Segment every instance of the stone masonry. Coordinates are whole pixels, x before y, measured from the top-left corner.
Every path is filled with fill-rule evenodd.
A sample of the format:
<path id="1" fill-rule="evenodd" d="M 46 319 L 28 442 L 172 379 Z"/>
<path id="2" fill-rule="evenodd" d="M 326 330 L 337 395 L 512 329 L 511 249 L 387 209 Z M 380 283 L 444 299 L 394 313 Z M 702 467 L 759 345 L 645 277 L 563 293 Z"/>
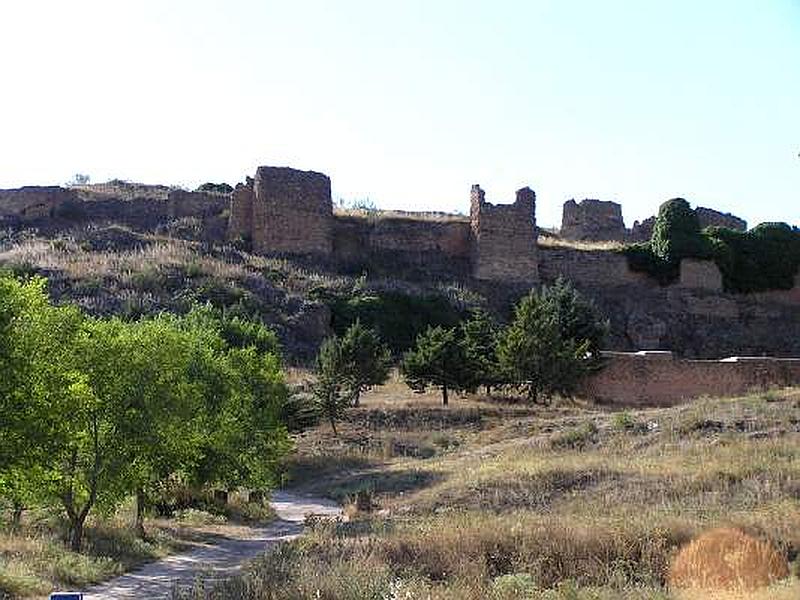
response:
<path id="1" fill-rule="evenodd" d="M 707 395 L 719 397 L 740 395 L 773 387 L 800 386 L 800 359 L 782 359 L 763 357 L 735 357 L 719 360 L 688 360 L 676 358 L 671 352 L 643 352 L 631 353 L 605 352 L 605 368 L 591 375 L 581 386 L 579 392 L 583 397 L 600 402 L 618 405 L 655 405 L 668 406 Z"/>
<path id="2" fill-rule="evenodd" d="M 255 179 L 235 188 L 231 203 L 231 219 L 229 225 L 229 238 L 249 237 L 254 251 L 259 253 L 329 256 L 333 247 L 333 220 L 330 179 L 324 174 L 287 168 L 262 166 L 257 169 Z"/>
<path id="3" fill-rule="evenodd" d="M 538 235 L 535 214 L 535 193 L 528 187 L 517 190 L 515 202 L 509 205 L 494 205 L 485 201 L 485 192 L 477 185 L 473 185 L 471 193 L 471 205 L 470 216 L 473 240 L 472 261 L 473 277 L 479 280 L 499 280 L 511 282 L 538 283 L 539 279 L 539 267 L 537 239 Z"/>
<path id="4" fill-rule="evenodd" d="M 578 203 L 574 200 L 567 201 L 563 206 L 562 223 L 560 232 L 562 237 L 574 240 L 598 241 L 615 240 L 620 241 L 626 238 L 626 231 L 623 219 L 621 205 L 615 202 L 592 199 L 585 199 Z"/>

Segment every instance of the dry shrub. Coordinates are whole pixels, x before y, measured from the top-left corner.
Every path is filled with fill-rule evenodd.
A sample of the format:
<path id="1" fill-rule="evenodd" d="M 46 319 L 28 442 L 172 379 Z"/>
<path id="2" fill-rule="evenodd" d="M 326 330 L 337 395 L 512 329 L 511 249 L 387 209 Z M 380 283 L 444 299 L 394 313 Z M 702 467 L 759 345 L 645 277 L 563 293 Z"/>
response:
<path id="1" fill-rule="evenodd" d="M 699 589 L 712 591 L 723 590 L 753 590 L 770 585 L 774 582 L 788 577 L 789 572 L 787 560 L 769 543 L 750 536 L 737 529 L 729 528 L 718 528 L 703 534 L 687 545 L 677 554 L 671 566 L 668 579 L 669 585 L 672 589 Z"/>

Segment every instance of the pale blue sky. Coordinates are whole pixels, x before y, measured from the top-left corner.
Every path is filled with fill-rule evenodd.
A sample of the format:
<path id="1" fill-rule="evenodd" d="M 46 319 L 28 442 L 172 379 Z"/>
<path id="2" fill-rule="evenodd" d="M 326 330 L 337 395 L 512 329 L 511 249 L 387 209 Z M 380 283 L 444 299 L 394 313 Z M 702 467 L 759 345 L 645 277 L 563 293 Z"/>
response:
<path id="1" fill-rule="evenodd" d="M 622 202 L 627 223 L 651 215 L 661 201 L 674 196 L 739 214 L 753 224 L 765 220 L 800 220 L 800 0 L 437 1 L 105 0 L 3 0 L 0 6 L 0 187 L 66 182 L 75 172 L 88 173 L 95 182 L 113 178 L 194 186 L 204 181 L 238 182 L 262 163 L 323 171 L 332 177 L 334 194 L 350 199 L 367 197 L 386 209 L 467 211 L 470 185 L 480 182 L 490 201 L 509 202 L 515 189 L 528 184 L 537 191 L 540 224 L 557 225 L 565 199 L 591 197 Z"/>

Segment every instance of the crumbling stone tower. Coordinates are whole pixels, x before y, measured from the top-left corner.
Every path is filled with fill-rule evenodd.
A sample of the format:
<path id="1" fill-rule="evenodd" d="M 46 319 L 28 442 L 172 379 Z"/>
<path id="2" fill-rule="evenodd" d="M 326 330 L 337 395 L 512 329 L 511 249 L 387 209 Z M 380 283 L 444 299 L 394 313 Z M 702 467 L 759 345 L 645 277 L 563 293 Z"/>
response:
<path id="1" fill-rule="evenodd" d="M 585 199 L 578 203 L 574 199 L 566 202 L 563 207 L 562 223 L 560 232 L 562 237 L 574 240 L 604 241 L 613 240 L 621 241 L 625 238 L 626 234 L 621 205 L 615 202 L 592 199 Z"/>
<path id="2" fill-rule="evenodd" d="M 254 179 L 248 178 L 246 183 L 237 185 L 232 198 L 229 231 L 229 239 L 245 237 L 251 239 L 253 252 L 275 254 L 330 256 L 333 244 L 333 220 L 330 179 L 325 174 L 280 167 L 262 167 L 258 168 Z"/>
<path id="3" fill-rule="evenodd" d="M 539 282 L 537 238 L 538 234 L 535 215 L 535 192 L 527 187 L 517 190 L 515 203 L 508 205 L 494 205 L 485 201 L 485 192 L 477 185 L 473 185 L 471 192 L 471 205 L 470 216 L 472 232 L 472 272 L 475 279 L 520 282 L 534 284 Z"/>

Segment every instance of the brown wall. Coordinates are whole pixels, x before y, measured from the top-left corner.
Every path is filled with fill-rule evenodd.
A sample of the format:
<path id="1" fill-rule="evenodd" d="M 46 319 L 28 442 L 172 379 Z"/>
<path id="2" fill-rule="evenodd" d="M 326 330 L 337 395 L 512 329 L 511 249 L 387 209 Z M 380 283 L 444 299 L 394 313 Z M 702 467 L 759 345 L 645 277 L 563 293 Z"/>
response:
<path id="1" fill-rule="evenodd" d="M 349 267 L 388 272 L 394 267 L 423 266 L 428 273 L 437 273 L 458 278 L 467 276 L 470 253 L 470 226 L 467 220 L 460 221 L 452 220 L 442 221 L 387 217 L 372 217 L 368 215 L 363 217 L 355 216 L 338 216 L 334 218 L 333 241 L 333 256 L 337 263 Z"/>
<path id="2" fill-rule="evenodd" d="M 539 270 L 541 279 L 546 282 L 551 282 L 561 276 L 577 284 L 588 286 L 597 286 L 610 287 L 634 284 L 649 285 L 658 285 L 653 281 L 648 279 L 645 275 L 631 271 L 628 266 L 627 258 L 622 254 L 605 250 L 583 250 L 565 247 L 555 247 L 539 246 L 540 265 Z"/>
<path id="3" fill-rule="evenodd" d="M 746 358 L 715 360 L 688 360 L 676 359 L 669 353 L 610 353 L 605 353 L 607 362 L 605 368 L 585 381 L 580 391 L 580 396 L 600 402 L 621 405 L 668 406 L 705 395 L 714 397 L 733 396 L 774 387 L 783 387 L 800 384 L 800 359 Z"/>
<path id="4" fill-rule="evenodd" d="M 536 241 L 538 236 L 535 213 L 535 193 L 527 187 L 517 191 L 515 203 L 507 205 L 494 205 L 486 202 L 484 191 L 476 184 L 471 191 L 471 224 L 473 239 L 472 261 L 473 276 L 479 280 L 535 283 L 539 281 L 539 268 L 538 249 Z"/>
<path id="5" fill-rule="evenodd" d="M 329 256 L 332 251 L 332 234 L 333 222 L 330 179 L 325 174 L 278 167 L 259 167 L 255 176 L 252 220 L 253 224 L 252 235 L 253 248 L 256 252 L 286 254 L 299 254 Z"/>

